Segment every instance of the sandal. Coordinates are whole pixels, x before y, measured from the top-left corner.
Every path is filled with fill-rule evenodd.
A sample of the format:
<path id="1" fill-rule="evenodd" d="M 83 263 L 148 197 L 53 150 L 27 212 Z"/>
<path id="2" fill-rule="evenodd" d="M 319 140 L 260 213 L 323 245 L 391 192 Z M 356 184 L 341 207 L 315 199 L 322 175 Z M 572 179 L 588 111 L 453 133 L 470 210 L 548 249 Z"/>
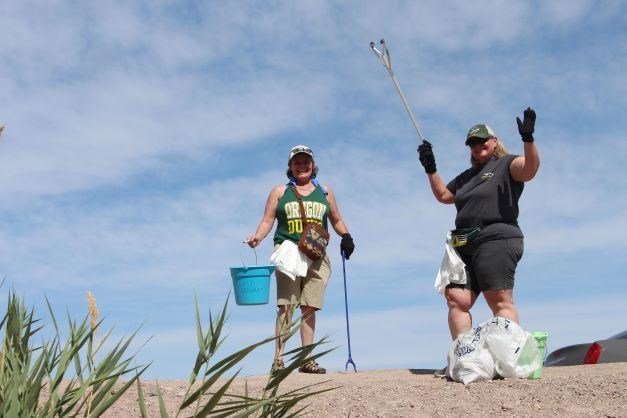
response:
<path id="1" fill-rule="evenodd" d="M 298 369 L 300 373 L 319 374 L 324 374 L 326 373 L 326 369 L 321 367 L 319 367 L 318 363 L 317 363 L 312 360 L 302 366 Z"/>
<path id="2" fill-rule="evenodd" d="M 279 371 L 285 369 L 285 365 L 283 360 L 281 359 L 275 359 L 273 362 L 271 370 L 272 373 L 276 371 Z"/>

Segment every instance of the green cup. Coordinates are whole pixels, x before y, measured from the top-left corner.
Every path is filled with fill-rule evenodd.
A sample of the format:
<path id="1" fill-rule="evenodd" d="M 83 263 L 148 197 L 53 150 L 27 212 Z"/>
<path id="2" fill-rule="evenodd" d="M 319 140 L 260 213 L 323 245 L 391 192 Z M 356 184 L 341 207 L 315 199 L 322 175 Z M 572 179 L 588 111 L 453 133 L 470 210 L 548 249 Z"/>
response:
<path id="1" fill-rule="evenodd" d="M 531 333 L 535 340 L 543 361 L 546 357 L 548 334 L 548 332 L 533 332 Z M 529 376 L 528 379 L 540 379 L 542 375 L 543 368 L 542 366 Z"/>

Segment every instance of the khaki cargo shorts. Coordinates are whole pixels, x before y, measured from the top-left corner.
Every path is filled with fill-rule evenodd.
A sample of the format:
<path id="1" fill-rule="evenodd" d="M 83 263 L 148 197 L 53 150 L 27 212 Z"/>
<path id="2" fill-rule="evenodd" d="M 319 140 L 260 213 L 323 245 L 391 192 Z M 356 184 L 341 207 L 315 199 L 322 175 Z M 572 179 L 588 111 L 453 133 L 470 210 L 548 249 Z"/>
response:
<path id="1" fill-rule="evenodd" d="M 298 277 L 294 280 L 277 270 L 275 272 L 277 284 L 277 305 L 296 305 L 300 302 L 301 306 L 309 306 L 320 310 L 323 306 L 325 290 L 331 274 L 330 262 L 327 253 L 325 256 L 313 262 L 307 272 L 307 277 Z"/>

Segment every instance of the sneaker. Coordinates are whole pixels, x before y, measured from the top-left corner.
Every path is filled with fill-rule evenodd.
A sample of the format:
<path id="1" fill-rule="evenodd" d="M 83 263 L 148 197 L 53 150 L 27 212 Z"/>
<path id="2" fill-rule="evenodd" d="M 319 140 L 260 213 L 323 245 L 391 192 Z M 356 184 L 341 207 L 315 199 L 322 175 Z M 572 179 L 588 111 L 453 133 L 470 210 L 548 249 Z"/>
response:
<path id="1" fill-rule="evenodd" d="M 447 367 L 442 368 L 442 369 L 434 371 L 433 376 L 437 378 L 442 378 L 446 377 L 447 369 Z"/>
<path id="2" fill-rule="evenodd" d="M 325 374 L 327 369 L 320 367 L 317 362 L 311 361 L 305 364 L 298 369 L 300 373 L 319 374 Z"/>

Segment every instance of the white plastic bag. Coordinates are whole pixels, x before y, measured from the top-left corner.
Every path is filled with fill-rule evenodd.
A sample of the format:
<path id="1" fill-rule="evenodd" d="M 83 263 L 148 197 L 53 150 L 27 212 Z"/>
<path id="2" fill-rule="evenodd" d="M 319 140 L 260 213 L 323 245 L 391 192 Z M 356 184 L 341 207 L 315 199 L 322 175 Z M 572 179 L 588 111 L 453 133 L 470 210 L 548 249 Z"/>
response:
<path id="1" fill-rule="evenodd" d="M 458 336 L 449 349 L 447 375 L 454 381 L 463 383 L 465 385 L 474 382 L 488 380 L 492 380 L 496 375 L 494 361 L 491 354 L 487 349 L 485 345 L 486 335 L 485 323 Z"/>
<path id="2" fill-rule="evenodd" d="M 456 251 L 451 242 L 451 232 L 449 231 L 447 235 L 447 238 L 445 246 L 445 252 L 438 272 L 435 280 L 434 287 L 439 294 L 444 294 L 446 286 L 450 283 L 461 284 L 465 284 L 467 279 L 465 265 Z"/>
<path id="3" fill-rule="evenodd" d="M 289 240 L 285 240 L 273 253 L 270 258 L 270 262 L 276 265 L 276 269 L 286 275 L 293 280 L 297 277 L 305 277 L 312 262 L 308 257 L 299 250 L 297 244 Z"/>
<path id="4" fill-rule="evenodd" d="M 500 375 L 507 378 L 526 378 L 542 366 L 542 355 L 538 349 L 535 339 L 530 333 L 525 331 L 516 323 L 508 319 L 500 317 L 496 317 L 487 321 L 486 344 L 488 349 L 493 356 L 496 372 Z"/>

